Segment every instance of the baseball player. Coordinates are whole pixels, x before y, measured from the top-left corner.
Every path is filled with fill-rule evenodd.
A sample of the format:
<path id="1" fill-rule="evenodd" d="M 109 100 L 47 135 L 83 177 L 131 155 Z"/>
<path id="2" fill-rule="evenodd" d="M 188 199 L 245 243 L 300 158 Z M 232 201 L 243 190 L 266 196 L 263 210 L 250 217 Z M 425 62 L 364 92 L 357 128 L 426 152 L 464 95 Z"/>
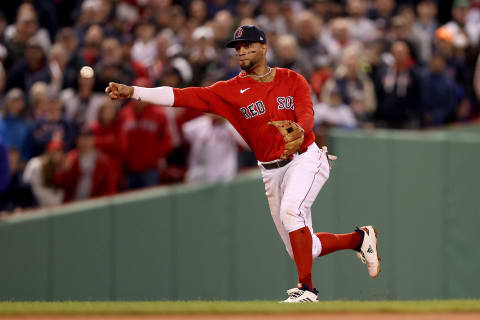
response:
<path id="1" fill-rule="evenodd" d="M 256 155 L 262 174 L 271 213 L 274 223 L 290 257 L 295 261 L 298 275 L 298 283 L 296 287 L 287 291 L 288 297 L 284 303 L 318 302 L 318 292 L 314 287 L 312 281 L 312 265 L 313 259 L 338 250 L 347 249 L 356 250 L 358 256 L 367 266 L 369 275 L 375 279 L 380 271 L 380 259 L 377 252 L 377 231 L 371 226 L 365 226 L 347 234 L 314 233 L 312 227 L 311 207 L 320 190 L 328 178 L 330 170 L 329 161 L 336 159 L 327 153 L 326 147 L 318 148 L 314 141 L 313 124 L 314 116 L 309 86 L 304 77 L 288 69 L 268 67 L 266 60 L 267 46 L 265 33 L 255 26 L 245 25 L 238 28 L 234 33 L 233 39 L 226 43 L 226 47 L 235 49 L 239 65 L 243 71 L 236 77 L 227 81 L 220 81 L 208 87 L 192 87 L 181 89 L 163 86 L 155 88 L 133 87 L 111 82 L 105 92 L 113 99 L 121 99 L 132 98 L 158 105 L 191 108 L 219 115 L 228 119 Z"/>

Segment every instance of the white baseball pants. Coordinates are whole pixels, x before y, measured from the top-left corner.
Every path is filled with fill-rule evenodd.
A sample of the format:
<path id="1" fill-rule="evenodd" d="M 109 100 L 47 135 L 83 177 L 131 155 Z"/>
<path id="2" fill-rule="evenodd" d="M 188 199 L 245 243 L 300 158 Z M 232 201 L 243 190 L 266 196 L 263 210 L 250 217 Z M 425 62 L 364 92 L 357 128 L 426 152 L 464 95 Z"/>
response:
<path id="1" fill-rule="evenodd" d="M 318 194 L 329 176 L 330 170 L 327 155 L 313 142 L 305 152 L 299 155 L 294 153 L 292 161 L 283 167 L 266 170 L 259 161 L 265 187 L 271 214 L 275 225 L 289 255 L 293 260 L 293 252 L 290 242 L 289 233 L 307 226 L 310 230 L 313 242 L 312 249 L 312 255 L 314 259 L 319 256 L 321 252 L 321 244 L 319 238 L 315 236 L 312 227 L 311 207 Z"/>

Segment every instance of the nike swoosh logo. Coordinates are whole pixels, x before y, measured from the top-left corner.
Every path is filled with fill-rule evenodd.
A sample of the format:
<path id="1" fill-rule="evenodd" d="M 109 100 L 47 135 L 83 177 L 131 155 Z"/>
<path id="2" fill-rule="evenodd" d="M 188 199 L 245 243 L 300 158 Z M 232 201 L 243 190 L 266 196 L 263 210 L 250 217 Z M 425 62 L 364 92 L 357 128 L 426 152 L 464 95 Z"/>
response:
<path id="1" fill-rule="evenodd" d="M 240 89 L 240 93 L 242 93 L 242 94 L 251 88 L 247 88 L 245 89 Z"/>

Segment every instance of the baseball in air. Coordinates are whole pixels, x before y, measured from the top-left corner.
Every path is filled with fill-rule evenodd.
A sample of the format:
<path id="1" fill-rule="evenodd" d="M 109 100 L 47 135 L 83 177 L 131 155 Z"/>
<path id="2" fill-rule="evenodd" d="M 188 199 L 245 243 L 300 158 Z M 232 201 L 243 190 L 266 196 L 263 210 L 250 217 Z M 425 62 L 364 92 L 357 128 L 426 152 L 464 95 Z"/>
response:
<path id="1" fill-rule="evenodd" d="M 85 66 L 81 68 L 80 73 L 81 77 L 86 78 L 92 78 L 94 75 L 94 70 L 89 66 Z"/>

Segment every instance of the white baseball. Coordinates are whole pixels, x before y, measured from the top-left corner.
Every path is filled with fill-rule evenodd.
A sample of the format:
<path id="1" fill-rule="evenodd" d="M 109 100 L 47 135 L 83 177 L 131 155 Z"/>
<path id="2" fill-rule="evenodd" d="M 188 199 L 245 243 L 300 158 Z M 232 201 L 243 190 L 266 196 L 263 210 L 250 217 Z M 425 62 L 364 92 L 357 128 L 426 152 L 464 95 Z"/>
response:
<path id="1" fill-rule="evenodd" d="M 94 70 L 89 66 L 85 66 L 81 68 L 80 73 L 81 77 L 86 78 L 92 78 L 94 75 Z"/>

